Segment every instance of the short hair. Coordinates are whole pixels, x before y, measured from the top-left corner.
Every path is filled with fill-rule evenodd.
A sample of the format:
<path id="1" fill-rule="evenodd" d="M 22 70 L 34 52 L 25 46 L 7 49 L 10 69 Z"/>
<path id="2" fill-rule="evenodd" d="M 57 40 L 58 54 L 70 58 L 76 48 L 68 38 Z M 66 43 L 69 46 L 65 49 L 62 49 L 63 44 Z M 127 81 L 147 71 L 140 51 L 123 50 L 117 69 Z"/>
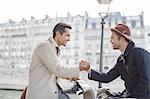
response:
<path id="1" fill-rule="evenodd" d="M 56 25 L 53 30 L 53 39 L 56 35 L 56 33 L 58 30 L 61 34 L 62 35 L 65 31 L 66 28 L 72 29 L 72 27 L 68 24 L 61 22 L 57 24 Z"/>

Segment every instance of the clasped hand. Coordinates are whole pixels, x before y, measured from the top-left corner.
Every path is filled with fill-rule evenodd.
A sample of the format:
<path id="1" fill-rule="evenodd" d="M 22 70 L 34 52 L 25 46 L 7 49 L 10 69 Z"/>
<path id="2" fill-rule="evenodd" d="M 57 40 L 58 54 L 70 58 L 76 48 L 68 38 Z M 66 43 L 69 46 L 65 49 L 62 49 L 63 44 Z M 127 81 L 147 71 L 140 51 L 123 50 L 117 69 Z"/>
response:
<path id="1" fill-rule="evenodd" d="M 89 62 L 85 60 L 81 60 L 79 64 L 80 70 L 81 71 L 88 71 L 90 68 L 90 63 Z"/>

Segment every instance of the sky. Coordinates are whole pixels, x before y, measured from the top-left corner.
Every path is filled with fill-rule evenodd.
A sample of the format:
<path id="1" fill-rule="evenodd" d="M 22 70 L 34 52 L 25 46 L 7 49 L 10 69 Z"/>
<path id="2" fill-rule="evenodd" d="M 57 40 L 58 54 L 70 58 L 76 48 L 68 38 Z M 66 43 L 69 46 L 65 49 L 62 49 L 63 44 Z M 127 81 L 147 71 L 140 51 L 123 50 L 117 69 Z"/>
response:
<path id="1" fill-rule="evenodd" d="M 1 0 L 0 3 L 0 23 L 2 23 L 6 22 L 10 19 L 16 21 L 21 21 L 22 18 L 24 18 L 28 20 L 30 20 L 31 16 L 35 17 L 37 19 L 41 19 L 45 18 L 45 15 L 47 15 L 52 18 L 56 17 L 56 15 L 59 17 L 64 17 L 67 15 L 67 11 L 68 12 L 73 16 L 80 14 L 81 15 L 85 15 L 85 11 L 88 12 L 89 16 L 94 18 L 95 17 L 99 17 L 98 13 L 107 8 L 107 4 L 106 6 L 102 6 L 99 4 L 98 4 L 97 0 Z M 144 11 L 144 19 L 145 25 L 150 25 L 150 14 L 148 10 L 150 9 L 149 3 L 150 5 L 150 0 L 113 0 L 110 5 L 110 12 L 121 12 L 122 15 L 128 16 L 132 16 L 141 14 L 141 11 Z"/>

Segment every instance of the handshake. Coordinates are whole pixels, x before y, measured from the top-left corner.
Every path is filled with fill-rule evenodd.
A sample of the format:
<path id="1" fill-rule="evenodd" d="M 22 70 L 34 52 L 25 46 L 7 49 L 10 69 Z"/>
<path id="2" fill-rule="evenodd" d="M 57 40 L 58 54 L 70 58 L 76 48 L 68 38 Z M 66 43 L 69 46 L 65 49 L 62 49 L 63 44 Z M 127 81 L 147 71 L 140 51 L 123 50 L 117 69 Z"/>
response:
<path id="1" fill-rule="evenodd" d="M 79 65 L 80 71 L 87 71 L 88 72 L 90 68 L 90 63 L 88 61 L 82 60 L 79 62 Z"/>
<path id="2" fill-rule="evenodd" d="M 80 71 L 87 71 L 87 73 L 90 69 L 90 63 L 89 62 L 85 60 L 81 60 L 79 63 L 79 67 Z M 75 81 L 80 80 L 80 77 L 73 78 L 69 78 L 61 77 L 62 79 L 66 79 L 71 81 Z"/>

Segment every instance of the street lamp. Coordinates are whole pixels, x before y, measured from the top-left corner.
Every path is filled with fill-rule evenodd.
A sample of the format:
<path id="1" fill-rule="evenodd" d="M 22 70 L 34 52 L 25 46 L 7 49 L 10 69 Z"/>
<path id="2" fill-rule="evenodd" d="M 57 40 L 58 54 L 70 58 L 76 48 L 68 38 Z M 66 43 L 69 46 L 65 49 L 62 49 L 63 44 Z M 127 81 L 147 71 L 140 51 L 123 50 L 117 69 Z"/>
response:
<path id="1" fill-rule="evenodd" d="M 99 72 L 102 72 L 103 66 L 103 43 L 104 33 L 104 29 L 105 19 L 109 16 L 109 12 L 110 2 L 113 0 L 97 0 L 100 5 L 101 9 L 103 6 L 103 12 L 100 12 L 99 15 L 101 18 L 101 39 L 100 52 L 100 61 L 99 68 Z M 101 88 L 101 82 L 99 82 L 99 86 L 97 87 Z"/>

